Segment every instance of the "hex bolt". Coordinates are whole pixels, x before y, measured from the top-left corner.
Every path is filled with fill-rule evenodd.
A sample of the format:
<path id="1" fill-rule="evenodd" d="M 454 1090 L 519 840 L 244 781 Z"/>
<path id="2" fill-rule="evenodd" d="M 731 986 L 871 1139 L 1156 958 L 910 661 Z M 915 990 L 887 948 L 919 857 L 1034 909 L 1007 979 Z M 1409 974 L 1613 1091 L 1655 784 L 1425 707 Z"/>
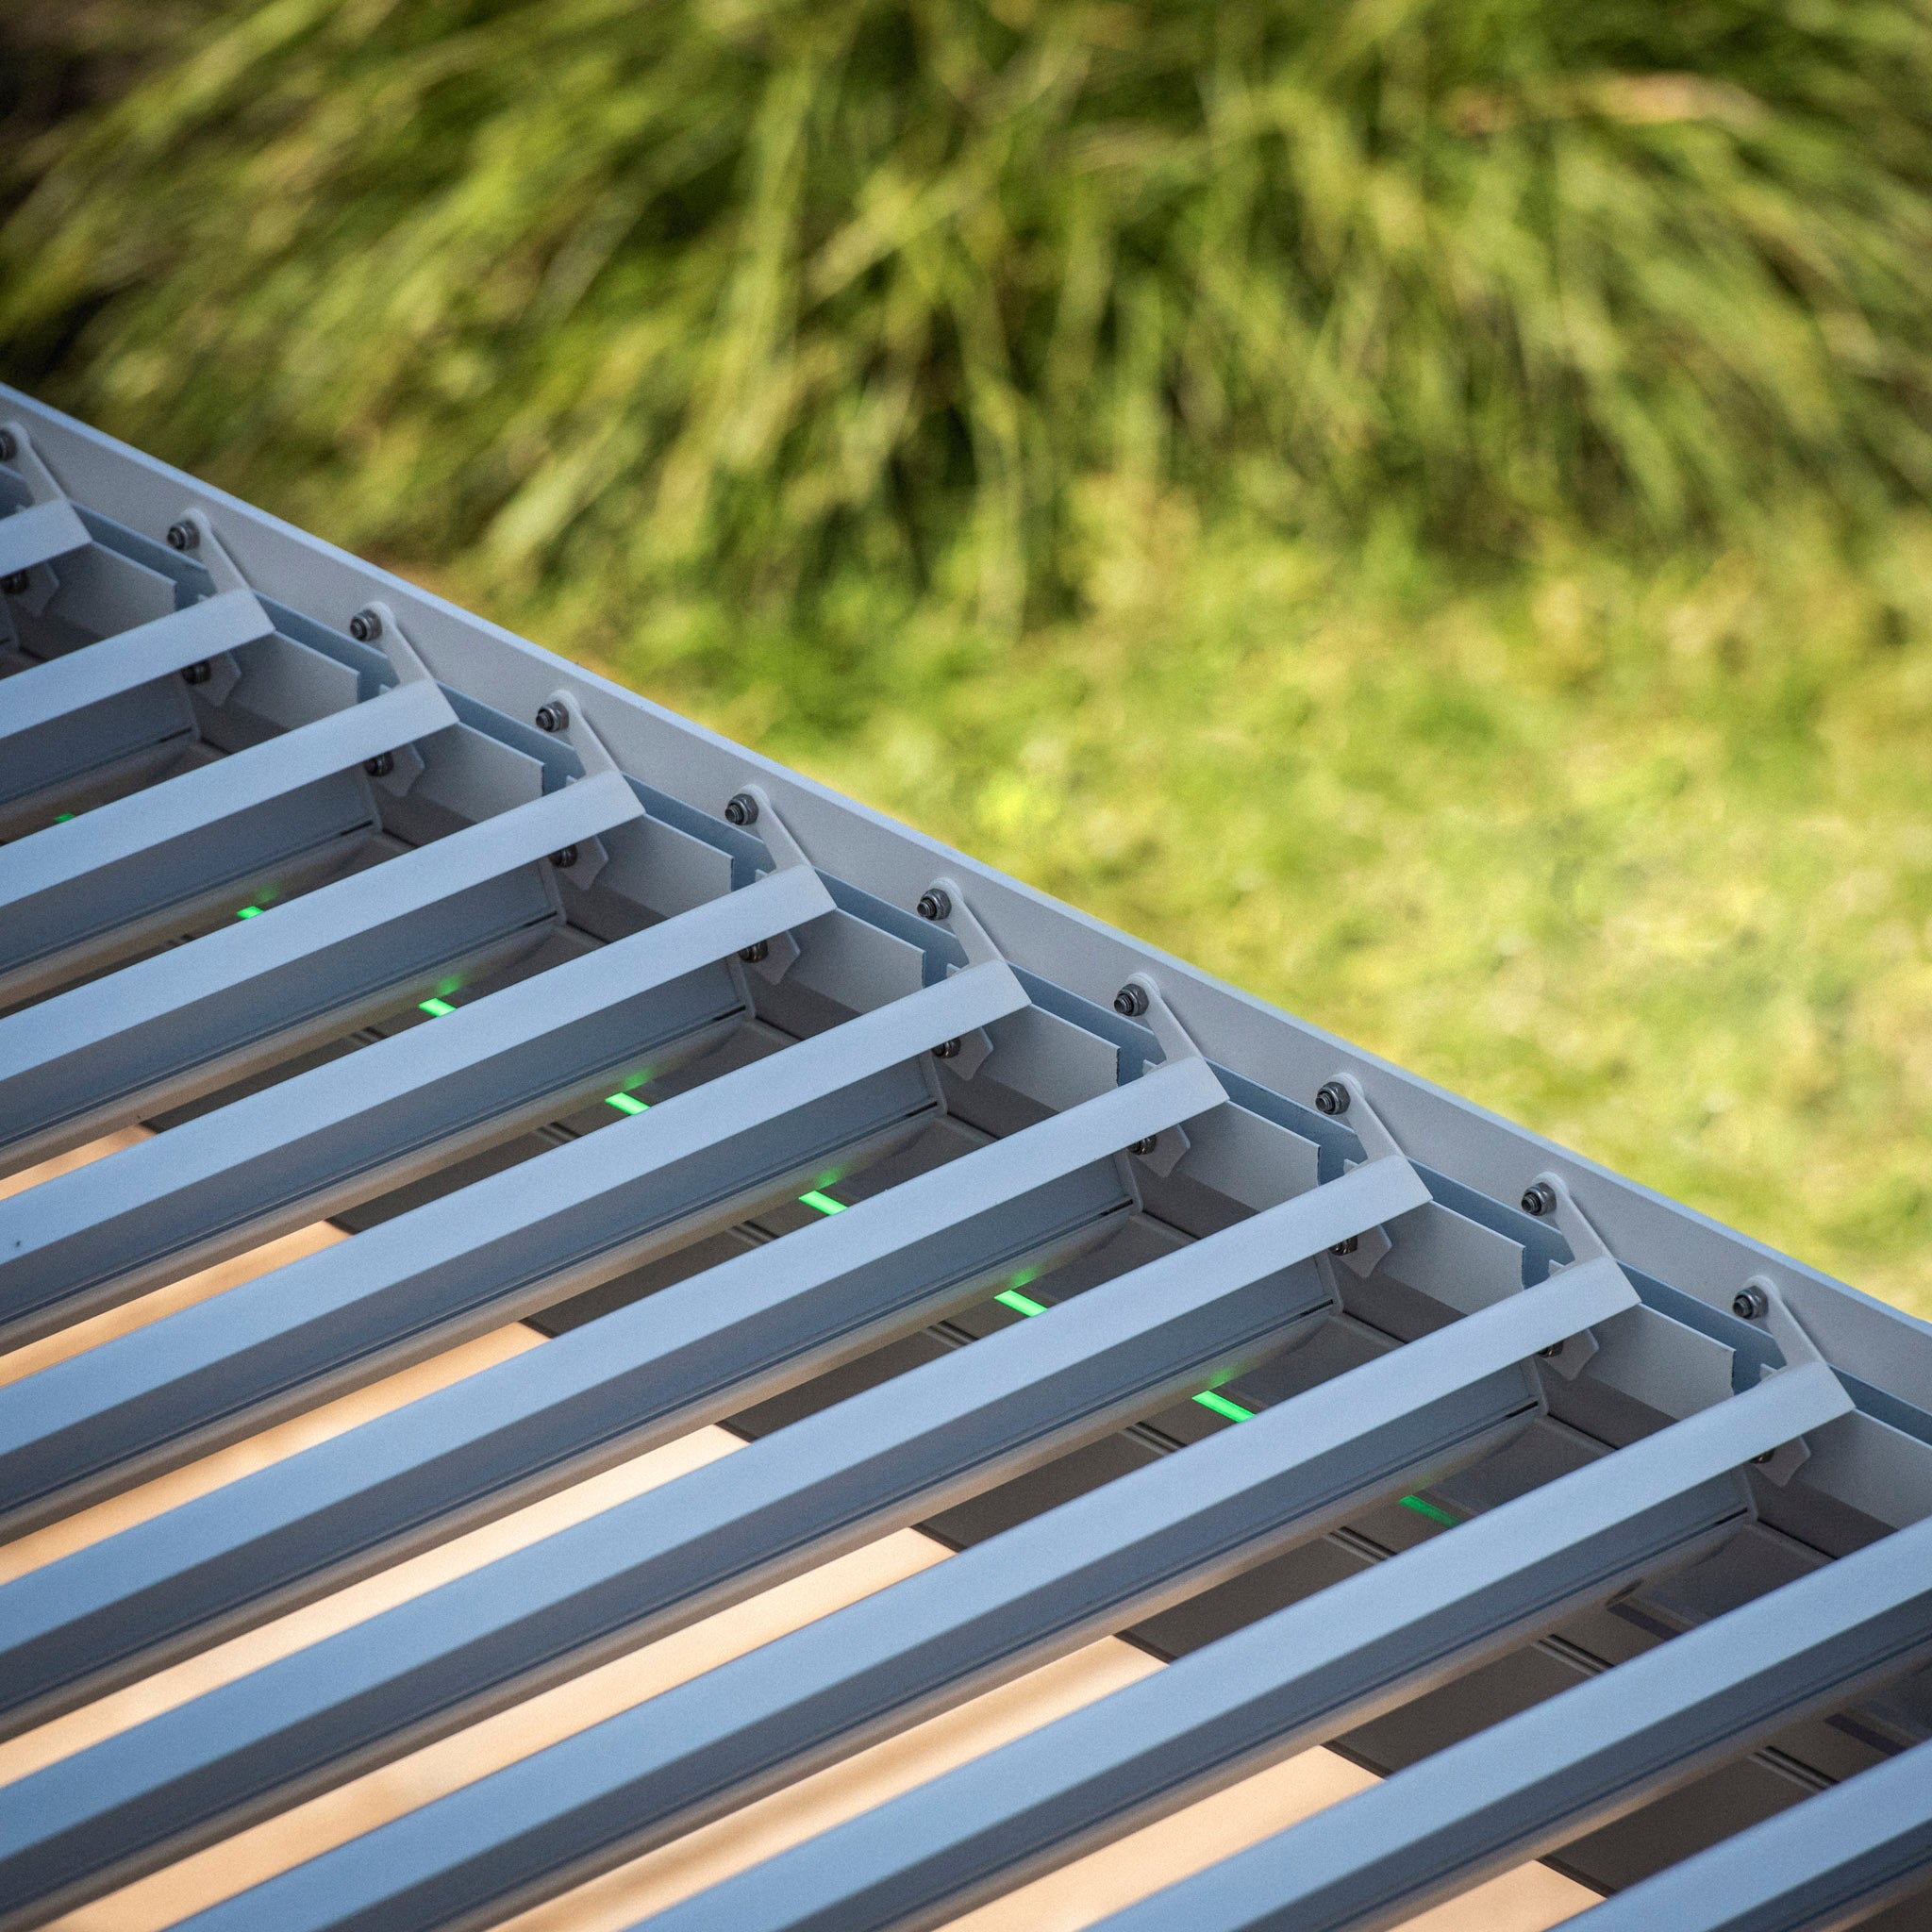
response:
<path id="1" fill-rule="evenodd" d="M 534 715 L 534 723 L 545 732 L 554 733 L 564 729 L 571 720 L 568 707 L 559 701 L 549 701 L 540 706 Z"/>
<path id="2" fill-rule="evenodd" d="M 1341 1241 L 1332 1245 L 1329 1250 L 1330 1254 L 1339 1257 L 1357 1252 L 1360 1238 L 1352 1235 Z"/>
<path id="3" fill-rule="evenodd" d="M 725 804 L 724 815 L 727 823 L 735 826 L 748 826 L 757 821 L 759 809 L 757 798 L 748 792 L 741 791 L 732 795 Z"/>
<path id="4" fill-rule="evenodd" d="M 569 869 L 577 863 L 579 853 L 578 846 L 573 843 L 562 848 L 551 855 L 551 863 L 560 869 Z"/>
<path id="5" fill-rule="evenodd" d="M 949 1059 L 958 1057 L 962 1049 L 961 1039 L 954 1038 L 939 1043 L 932 1050 L 935 1059 Z"/>
<path id="6" fill-rule="evenodd" d="M 1124 1017 L 1136 1018 L 1143 1016 L 1148 1011 L 1149 1000 L 1145 989 L 1129 981 L 1115 993 L 1112 1003 L 1113 1010 Z"/>
<path id="7" fill-rule="evenodd" d="M 11 431 L 0 428 L 0 461 L 12 462 L 18 454 L 18 444 L 17 440 Z"/>
<path id="8" fill-rule="evenodd" d="M 1339 1081 L 1328 1081 L 1319 1089 L 1315 1096 L 1315 1105 L 1318 1111 L 1327 1116 L 1339 1116 L 1347 1112 L 1350 1103 L 1350 1095 L 1347 1088 Z"/>
<path id="9" fill-rule="evenodd" d="M 1538 1181 L 1527 1188 L 1521 1198 L 1521 1208 L 1525 1213 L 1539 1217 L 1551 1213 L 1558 1203 L 1555 1189 L 1548 1182 Z"/>
<path id="10" fill-rule="evenodd" d="M 0 590 L 9 596 L 18 596 L 25 593 L 29 585 L 29 573 L 24 570 L 8 574 L 0 579 Z"/>
<path id="11" fill-rule="evenodd" d="M 1732 1312 L 1742 1320 L 1759 1320 L 1768 1312 L 1769 1301 L 1765 1293 L 1757 1288 L 1746 1286 L 1733 1297 Z"/>
<path id="12" fill-rule="evenodd" d="M 1127 1151 L 1137 1156 L 1144 1157 L 1151 1154 L 1157 1145 L 1158 1136 L 1148 1136 L 1130 1143 Z"/>
<path id="13" fill-rule="evenodd" d="M 1541 1357 L 1547 1359 L 1558 1357 L 1563 1353 L 1564 1344 L 1559 1342 L 1542 1348 L 1538 1352 Z"/>
<path id="14" fill-rule="evenodd" d="M 769 941 L 761 940 L 741 950 L 738 957 L 743 963 L 756 964 L 769 958 L 770 948 Z"/>
<path id="15" fill-rule="evenodd" d="M 1760 1453 L 1752 1458 L 1753 1464 L 1761 1465 L 1770 1463 L 1777 1452 L 1774 1450 Z"/>
<path id="16" fill-rule="evenodd" d="M 382 635 L 383 625 L 380 614 L 373 608 L 366 608 L 358 611 L 349 619 L 348 629 L 351 638 L 361 642 L 373 642 Z"/>
<path id="17" fill-rule="evenodd" d="M 919 917 L 929 922 L 944 921 L 953 909 L 950 895 L 941 888 L 935 887 L 923 893 L 917 902 L 915 908 Z"/>
<path id="18" fill-rule="evenodd" d="M 366 761 L 363 767 L 365 773 L 371 777 L 379 778 L 390 774 L 394 769 L 393 752 L 384 751 Z"/>
<path id="19" fill-rule="evenodd" d="M 211 664 L 206 659 L 185 667 L 181 674 L 184 682 L 192 686 L 207 683 L 210 680 L 212 674 Z"/>
<path id="20" fill-rule="evenodd" d="M 182 520 L 169 525 L 165 534 L 168 546 L 179 552 L 192 551 L 199 546 L 200 531 L 194 524 Z"/>

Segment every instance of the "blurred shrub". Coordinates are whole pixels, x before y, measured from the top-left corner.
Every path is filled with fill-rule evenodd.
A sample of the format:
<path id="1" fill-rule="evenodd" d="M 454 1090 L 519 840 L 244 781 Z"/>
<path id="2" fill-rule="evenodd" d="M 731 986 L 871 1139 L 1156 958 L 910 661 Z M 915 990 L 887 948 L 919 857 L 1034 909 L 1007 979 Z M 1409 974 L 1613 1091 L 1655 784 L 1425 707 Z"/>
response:
<path id="1" fill-rule="evenodd" d="M 1932 494 L 1932 22 L 1924 0 L 1370 0 L 1301 8 L 1202 0 L 256 0 L 221 7 L 191 52 L 69 140 L 0 238 L 0 351 L 10 368 L 114 428 L 393 556 L 469 555 L 471 581 L 595 583 L 601 599 L 696 586 L 799 616 L 854 578 L 1011 625 L 1077 601 L 1083 579 L 1079 480 L 1124 477 L 1307 530 L 1390 516 L 1436 541 L 1505 552 L 1549 518 L 1644 537 L 1726 530 L 1794 477 L 1856 513 L 1889 496 Z"/>

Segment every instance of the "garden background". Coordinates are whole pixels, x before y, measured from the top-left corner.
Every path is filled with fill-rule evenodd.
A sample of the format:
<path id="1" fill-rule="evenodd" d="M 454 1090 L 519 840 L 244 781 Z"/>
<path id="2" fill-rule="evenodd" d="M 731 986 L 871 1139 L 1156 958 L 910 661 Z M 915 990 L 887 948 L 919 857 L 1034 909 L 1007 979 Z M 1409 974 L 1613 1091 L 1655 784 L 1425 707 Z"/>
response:
<path id="1" fill-rule="evenodd" d="M 1299 1013 L 1860 1286 L 1932 1316 L 1932 0 L 76 0 L 0 19 L 0 375 Z"/>

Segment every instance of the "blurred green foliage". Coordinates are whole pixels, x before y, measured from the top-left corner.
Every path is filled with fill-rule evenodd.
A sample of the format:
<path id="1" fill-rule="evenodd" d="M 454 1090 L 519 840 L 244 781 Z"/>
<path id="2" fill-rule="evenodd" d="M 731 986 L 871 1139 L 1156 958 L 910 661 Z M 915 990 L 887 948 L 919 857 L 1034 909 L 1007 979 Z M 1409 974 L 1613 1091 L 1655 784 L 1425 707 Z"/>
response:
<path id="1" fill-rule="evenodd" d="M 1932 1314 L 1932 9 L 1925 0 L 1355 1 L 1322 9 L 1207 0 L 206 0 L 176 13 L 131 87 L 49 124 L 10 163 L 20 205 L 0 232 L 0 355 L 10 379 L 526 629 L 1136 931 L 1751 1231 Z M 93 12 L 90 58 L 154 21 Z"/>

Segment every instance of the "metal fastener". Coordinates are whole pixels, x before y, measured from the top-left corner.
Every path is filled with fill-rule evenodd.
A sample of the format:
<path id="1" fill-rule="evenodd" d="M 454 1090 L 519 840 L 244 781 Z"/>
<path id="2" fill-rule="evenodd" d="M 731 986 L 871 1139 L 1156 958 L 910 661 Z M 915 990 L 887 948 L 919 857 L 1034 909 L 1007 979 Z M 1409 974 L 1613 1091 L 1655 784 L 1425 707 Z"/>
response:
<path id="1" fill-rule="evenodd" d="M 200 541 L 200 531 L 194 524 L 182 520 L 169 525 L 166 532 L 166 541 L 169 546 L 176 551 L 187 552 L 197 548 Z"/>
<path id="2" fill-rule="evenodd" d="M 541 729 L 553 733 L 564 729 L 570 722 L 570 714 L 567 707 L 561 701 L 550 701 L 540 706 L 534 715 L 534 721 Z"/>
<path id="3" fill-rule="evenodd" d="M 1343 1256 L 1358 1251 L 1359 1238 L 1352 1235 L 1341 1241 L 1332 1245 L 1329 1251 L 1334 1256 Z"/>
<path id="4" fill-rule="evenodd" d="M 915 905 L 918 916 L 929 922 L 942 921 L 948 917 L 952 908 L 951 897 L 943 889 L 935 887 L 923 893 Z"/>
<path id="5" fill-rule="evenodd" d="M 1731 1308 L 1735 1315 L 1745 1320 L 1759 1320 L 1768 1312 L 1769 1301 L 1765 1293 L 1757 1288 L 1746 1286 L 1734 1296 Z"/>
<path id="6" fill-rule="evenodd" d="M 1136 1141 L 1130 1143 L 1127 1151 L 1138 1156 L 1145 1156 L 1154 1152 L 1158 1137 L 1150 1136 Z"/>
<path id="7" fill-rule="evenodd" d="M 934 1058 L 938 1059 L 948 1059 L 958 1057 L 961 1051 L 962 1043 L 960 1039 L 955 1038 L 940 1043 L 932 1049 Z"/>
<path id="8" fill-rule="evenodd" d="M 551 855 L 551 863 L 560 869 L 569 869 L 576 864 L 579 854 L 577 845 L 573 843 L 562 848 Z"/>
<path id="9" fill-rule="evenodd" d="M 758 801 L 751 793 L 741 791 L 732 795 L 725 804 L 724 815 L 727 823 L 735 826 L 747 826 L 755 823 L 758 816 Z"/>
<path id="10" fill-rule="evenodd" d="M 1521 1198 L 1521 1208 L 1524 1212 L 1534 1216 L 1542 1216 L 1553 1211 L 1558 1201 L 1554 1188 L 1546 1182 L 1537 1181 L 1526 1189 Z"/>
<path id="11" fill-rule="evenodd" d="M 741 950 L 738 957 L 742 961 L 749 964 L 756 964 L 768 958 L 770 950 L 769 941 L 761 940 Z"/>
<path id="12" fill-rule="evenodd" d="M 366 608 L 356 612 L 348 621 L 349 635 L 358 641 L 372 642 L 381 636 L 383 626 L 380 614 L 372 608 Z"/>
<path id="13" fill-rule="evenodd" d="M 10 596 L 23 595 L 28 588 L 29 573 L 24 570 L 8 574 L 0 579 L 0 591 Z"/>
<path id="14" fill-rule="evenodd" d="M 384 751 L 366 761 L 363 767 L 366 774 L 372 777 L 379 778 L 389 774 L 394 770 L 394 760 L 392 752 Z"/>
<path id="15" fill-rule="evenodd" d="M 1347 1113 L 1350 1102 L 1348 1088 L 1339 1081 L 1328 1081 L 1319 1089 L 1315 1096 L 1316 1109 L 1325 1115 L 1336 1116 Z"/>
<path id="16" fill-rule="evenodd" d="M 1560 1342 L 1544 1347 L 1538 1352 L 1541 1357 L 1547 1359 L 1559 1357 L 1563 1351 L 1564 1344 Z"/>
<path id="17" fill-rule="evenodd" d="M 211 665 L 207 659 L 186 666 L 181 673 L 184 682 L 192 686 L 208 682 L 212 675 Z"/>
<path id="18" fill-rule="evenodd" d="M 1113 1010 L 1124 1017 L 1138 1018 L 1147 1013 L 1149 1002 L 1145 989 L 1129 981 L 1117 991 L 1112 1001 Z"/>

